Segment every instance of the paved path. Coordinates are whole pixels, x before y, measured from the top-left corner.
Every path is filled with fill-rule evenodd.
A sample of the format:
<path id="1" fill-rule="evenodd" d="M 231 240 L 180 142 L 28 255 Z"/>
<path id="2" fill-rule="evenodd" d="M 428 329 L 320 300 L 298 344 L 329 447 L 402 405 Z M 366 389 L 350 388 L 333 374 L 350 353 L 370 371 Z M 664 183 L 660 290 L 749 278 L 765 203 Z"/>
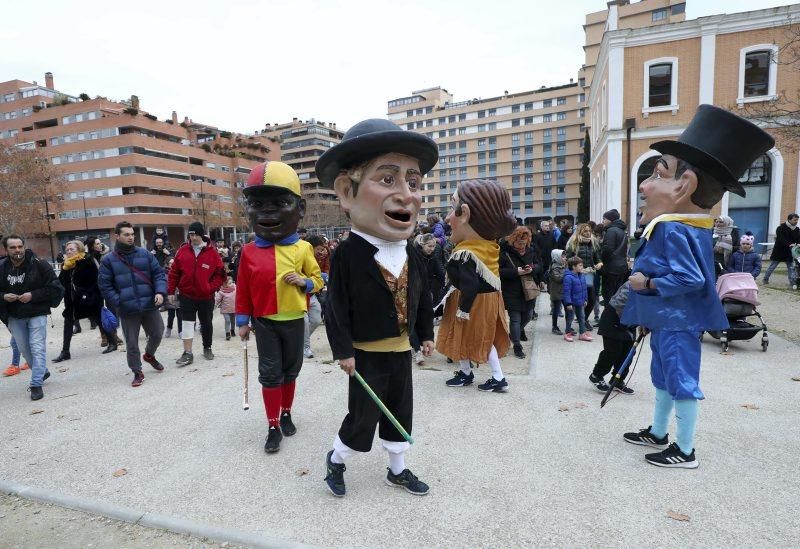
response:
<path id="1" fill-rule="evenodd" d="M 168 367 L 161 375 L 149 370 L 143 387 L 132 390 L 123 352 L 100 356 L 96 332 L 85 331 L 74 339 L 73 360 L 52 366 L 44 400 L 31 402 L 26 391 L 28 374 L 0 379 L 0 415 L 3 419 L 0 478 L 68 495 L 313 545 L 347 547 L 576 545 L 707 546 L 737 545 L 794 546 L 800 537 L 796 508 L 800 487 L 796 462 L 800 383 L 791 381 L 796 367 L 798 346 L 774 337 L 767 354 L 754 342 L 732 343 L 732 355 L 720 355 L 718 343 L 704 343 L 703 387 L 708 398 L 701 406 L 697 443 L 700 468 L 694 471 L 658 469 L 643 462 L 644 449 L 623 443 L 620 434 L 649 425 L 653 397 L 646 350 L 632 381 L 636 396 L 617 398 L 600 411 L 600 396 L 586 381 L 601 343 L 568 343 L 549 333 L 550 318 L 543 313 L 534 331 L 533 375 L 509 375 L 510 393 L 502 395 L 444 387 L 450 371 L 417 370 L 415 380 L 415 443 L 406 463 L 431 485 L 431 494 L 421 499 L 383 485 L 388 458 L 381 449 L 349 461 L 346 475 L 348 494 L 342 501 L 332 498 L 323 487 L 323 460 L 346 409 L 346 377 L 332 364 L 322 364 L 326 357 L 320 338 L 315 344 L 318 359 L 305 362 L 293 414 L 299 430 L 276 455 L 264 455 L 265 422 L 251 357 L 251 411 L 241 411 L 241 349 L 235 342 L 215 341 L 216 360 L 178 369 L 179 340 L 168 340 L 158 355 Z M 51 332 L 48 356 L 57 355 L 59 324 Z M 687 515 L 688 523 L 669 518 L 669 512 Z M 482 366 L 477 377 L 482 380 L 489 372 Z"/>

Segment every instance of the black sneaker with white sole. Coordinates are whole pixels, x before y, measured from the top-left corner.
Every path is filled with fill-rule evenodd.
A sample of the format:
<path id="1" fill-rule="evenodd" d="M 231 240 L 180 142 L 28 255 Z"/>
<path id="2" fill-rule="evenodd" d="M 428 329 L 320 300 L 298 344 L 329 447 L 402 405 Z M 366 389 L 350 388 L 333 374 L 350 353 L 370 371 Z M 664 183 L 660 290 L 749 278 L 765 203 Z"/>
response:
<path id="1" fill-rule="evenodd" d="M 456 370 L 454 373 L 454 377 L 446 381 L 446 385 L 449 387 L 462 387 L 470 385 L 474 382 L 474 373 L 470 372 L 469 375 L 465 374 L 460 370 Z"/>
<path id="2" fill-rule="evenodd" d="M 637 433 L 630 432 L 623 435 L 624 440 L 632 444 L 647 446 L 660 449 L 666 448 L 669 443 L 669 435 L 665 434 L 664 438 L 659 438 L 652 434 L 650 430 L 652 426 L 648 426 L 648 428 L 641 430 Z"/>
<path id="3" fill-rule="evenodd" d="M 606 383 L 603 377 L 595 376 L 594 374 L 590 374 L 589 379 L 590 382 L 599 392 L 604 393 L 608 391 L 609 387 Z"/>
<path id="4" fill-rule="evenodd" d="M 508 391 L 508 384 L 505 378 L 497 380 L 491 376 L 485 383 L 478 386 L 478 390 L 486 392 L 490 392 L 504 393 Z"/>
<path id="5" fill-rule="evenodd" d="M 664 450 L 660 452 L 645 455 L 645 458 L 648 463 L 661 467 L 670 468 L 681 468 L 694 469 L 698 467 L 699 463 L 696 458 L 694 448 L 690 454 L 684 454 L 676 443 L 672 443 Z"/>
<path id="6" fill-rule="evenodd" d="M 345 464 L 336 464 L 331 461 L 333 450 L 328 452 L 326 459 L 326 475 L 324 479 L 327 487 L 332 494 L 337 497 L 344 497 L 346 490 L 343 474 L 346 470 Z"/>
<path id="7" fill-rule="evenodd" d="M 270 426 L 268 432 L 268 437 L 267 437 L 264 449 L 266 453 L 277 453 L 280 449 L 280 444 L 283 438 L 281 431 L 278 427 Z"/>
<path id="8" fill-rule="evenodd" d="M 429 491 L 429 486 L 425 483 L 419 480 L 409 469 L 405 469 L 398 475 L 394 475 L 388 467 L 387 470 L 386 485 L 403 488 L 409 493 L 418 496 L 426 495 Z"/>
<path id="9" fill-rule="evenodd" d="M 634 394 L 634 390 L 630 388 L 623 382 L 620 382 L 613 387 L 615 391 L 624 395 L 632 395 Z"/>

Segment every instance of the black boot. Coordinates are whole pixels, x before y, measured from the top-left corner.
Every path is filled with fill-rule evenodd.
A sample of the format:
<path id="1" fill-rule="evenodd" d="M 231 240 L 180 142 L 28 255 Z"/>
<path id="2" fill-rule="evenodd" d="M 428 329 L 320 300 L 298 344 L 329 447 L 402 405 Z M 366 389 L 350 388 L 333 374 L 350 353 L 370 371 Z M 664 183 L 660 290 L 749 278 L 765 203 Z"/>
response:
<path id="1" fill-rule="evenodd" d="M 76 320 L 74 323 L 73 328 L 73 334 L 77 334 L 82 332 L 81 327 L 79 321 Z"/>
<path id="2" fill-rule="evenodd" d="M 523 351 L 521 344 L 517 343 L 513 343 L 513 351 L 516 358 L 522 359 L 526 358 L 526 356 Z"/>
<path id="3" fill-rule="evenodd" d="M 55 363 L 59 363 L 63 361 L 71 359 L 70 351 L 66 350 L 62 350 L 58 356 L 51 360 Z"/>
<path id="4" fill-rule="evenodd" d="M 97 323 L 93 320 L 90 319 L 90 328 L 91 330 L 95 330 L 97 327 Z"/>
<path id="5" fill-rule="evenodd" d="M 111 353 L 116 351 L 118 347 L 116 343 L 109 341 L 108 345 L 104 349 L 101 354 L 106 354 Z"/>

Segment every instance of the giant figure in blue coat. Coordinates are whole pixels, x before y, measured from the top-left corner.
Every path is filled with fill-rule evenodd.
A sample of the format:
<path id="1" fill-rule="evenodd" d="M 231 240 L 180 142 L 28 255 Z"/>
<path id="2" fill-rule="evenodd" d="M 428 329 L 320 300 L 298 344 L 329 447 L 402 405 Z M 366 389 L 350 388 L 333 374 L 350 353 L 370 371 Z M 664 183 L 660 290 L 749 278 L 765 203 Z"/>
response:
<path id="1" fill-rule="evenodd" d="M 651 378 L 657 392 L 652 425 L 638 432 L 624 433 L 624 441 L 657 448 L 662 452 L 645 455 L 646 462 L 663 467 L 694 468 L 698 466 L 694 446 L 698 401 L 704 397 L 699 385 L 701 354 L 700 332 L 725 329 L 728 323 L 715 289 L 712 234 L 713 220 L 709 211 L 729 191 L 744 197 L 745 192 L 738 180 L 756 159 L 775 145 L 772 137 L 753 124 L 727 111 L 708 105 L 701 105 L 689 125 L 677 141 L 661 141 L 650 146 L 664 155 L 657 161 L 652 175 L 641 183 L 643 243 L 637 252 L 630 281 L 632 291 L 621 320 L 625 325 L 637 325 L 650 332 L 652 353 Z M 674 408 L 677 423 L 676 442 L 669 443 L 668 426 Z"/>

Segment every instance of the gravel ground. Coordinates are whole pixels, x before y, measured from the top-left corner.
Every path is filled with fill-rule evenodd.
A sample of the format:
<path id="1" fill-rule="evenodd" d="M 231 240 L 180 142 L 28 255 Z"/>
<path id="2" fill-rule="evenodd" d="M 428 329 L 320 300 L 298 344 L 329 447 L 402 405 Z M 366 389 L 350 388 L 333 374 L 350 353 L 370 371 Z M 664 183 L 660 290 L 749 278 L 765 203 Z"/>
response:
<path id="1" fill-rule="evenodd" d="M 800 534 L 796 511 L 800 482 L 796 473 L 797 437 L 792 437 L 800 410 L 800 384 L 789 379 L 797 373 L 797 345 L 773 336 L 767 354 L 754 342 L 733 342 L 729 354 L 721 355 L 718 342 L 704 342 L 703 385 L 707 398 L 702 404 L 697 439 L 699 470 L 663 470 L 644 463 L 645 449 L 622 443 L 621 433 L 649 425 L 654 394 L 648 377 L 649 348 L 642 351 L 641 363 L 632 381 L 637 395 L 618 398 L 602 410 L 587 377 L 601 347 L 601 341 L 568 343 L 550 333 L 550 320 L 540 303 L 540 318 L 531 332 L 533 375 L 513 374 L 510 359 L 504 359 L 511 391 L 504 395 L 444 387 L 450 368 L 415 369 L 414 443 L 406 464 L 432 487 L 423 499 L 384 486 L 387 458 L 379 446 L 347 463 L 347 496 L 339 501 L 325 491 L 323 460 L 346 410 L 346 378 L 329 359 L 322 328 L 315 336 L 316 359 L 305 361 L 293 413 L 299 431 L 274 455 L 264 455 L 265 420 L 255 373 L 255 353 L 251 348 L 250 411 L 241 411 L 241 346 L 215 338 L 216 359 L 177 369 L 180 340 L 166 340 L 157 354 L 168 368 L 161 375 L 147 369 L 144 386 L 132 390 L 123 352 L 100 356 L 97 333 L 86 329 L 74 339 L 73 360 L 52 366 L 43 401 L 31 402 L 26 391 L 30 373 L 0 380 L 0 415 L 3 419 L 0 478 L 68 495 L 282 539 L 329 547 L 510 546 L 750 546 L 795 547 Z M 81 529 L 86 541 L 50 528 L 59 518 L 38 523 L 33 513 L 14 516 L 15 530 L 0 530 L 0 546 L 125 546 L 126 537 L 104 543 L 105 520 L 95 519 Z M 56 356 L 60 346 L 60 317 L 55 314 L 56 326 L 49 334 L 48 357 Z M 47 528 L 47 538 L 28 544 L 26 532 Z M 779 317 L 764 301 L 765 318 Z M 0 330 L 0 344 L 8 345 L 7 331 Z M 481 381 L 489 374 L 483 366 L 477 376 Z"/>
<path id="2" fill-rule="evenodd" d="M 220 544 L 183 535 L 127 523 L 47 504 L 30 501 L 26 499 L 0 494 L 0 547 L 16 549 L 58 547 L 82 548 L 101 547 L 120 549 L 178 547 L 197 549 L 229 547 L 238 547 L 230 544 Z"/>

